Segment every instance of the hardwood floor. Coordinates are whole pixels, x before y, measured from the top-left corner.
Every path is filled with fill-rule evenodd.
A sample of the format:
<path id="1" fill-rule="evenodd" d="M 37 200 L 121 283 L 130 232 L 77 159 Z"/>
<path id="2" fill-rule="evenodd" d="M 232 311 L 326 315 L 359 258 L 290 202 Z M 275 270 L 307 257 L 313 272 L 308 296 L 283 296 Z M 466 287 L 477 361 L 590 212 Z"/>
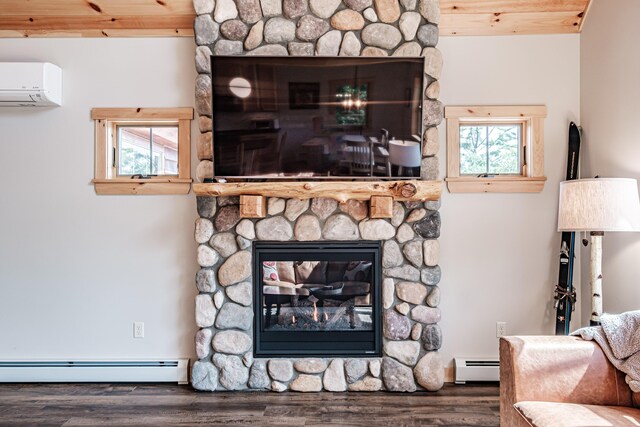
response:
<path id="1" fill-rule="evenodd" d="M 145 384 L 0 384 L 0 426 L 178 426 L 201 425 L 264 426 L 458 426 L 499 426 L 499 389 L 496 383 L 463 386 L 447 385 L 437 393 L 418 392 L 411 394 L 389 393 L 313 393 L 229 392 L 204 393 L 194 391 L 190 386 Z"/>

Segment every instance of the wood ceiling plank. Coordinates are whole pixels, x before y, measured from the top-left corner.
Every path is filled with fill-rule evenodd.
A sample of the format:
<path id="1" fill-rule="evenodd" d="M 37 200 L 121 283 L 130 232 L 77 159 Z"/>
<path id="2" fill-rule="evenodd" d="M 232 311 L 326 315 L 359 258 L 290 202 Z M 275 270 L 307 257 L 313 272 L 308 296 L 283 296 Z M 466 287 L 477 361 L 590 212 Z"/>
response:
<path id="1" fill-rule="evenodd" d="M 48 37 L 65 38 L 83 38 L 118 37 L 194 37 L 193 29 L 114 29 L 86 29 L 84 30 L 0 30 L 0 38 L 44 38 Z"/>
<path id="2" fill-rule="evenodd" d="M 111 30 L 126 30 L 139 29 L 143 30 L 166 29 L 175 30 L 193 28 L 193 17 L 187 15 L 173 16 L 114 16 L 99 15 L 94 17 L 86 16 L 33 16 L 28 18 L 23 16 L 3 16 L 0 20 L 0 30 L 37 31 L 94 30 L 98 29 L 106 31 Z"/>
<path id="3" fill-rule="evenodd" d="M 193 21 L 195 14 L 191 0 L 0 0 L 0 37 L 70 37 L 193 36 Z M 590 0 L 440 0 L 441 10 L 440 34 L 444 36 L 451 35 L 496 35 L 574 33 L 580 32 Z"/>
<path id="4" fill-rule="evenodd" d="M 151 15 L 194 15 L 192 0 L 2 0 L 2 6 L 0 10 L 0 16 L 12 15 L 39 16 L 49 15 L 56 16 L 93 16 L 103 14 L 112 16 Z"/>
<path id="5" fill-rule="evenodd" d="M 441 14 L 475 14 L 498 13 L 517 12 L 521 13 L 530 12 L 562 12 L 585 11 L 589 0 L 486 0 L 440 0 Z"/>
<path id="6" fill-rule="evenodd" d="M 530 34 L 549 34 L 578 33 L 582 19 L 582 12 L 549 12 L 527 13 L 504 13 L 496 15 L 492 13 L 480 14 L 471 14 L 441 15 L 439 27 L 441 36 L 503 35 Z"/>

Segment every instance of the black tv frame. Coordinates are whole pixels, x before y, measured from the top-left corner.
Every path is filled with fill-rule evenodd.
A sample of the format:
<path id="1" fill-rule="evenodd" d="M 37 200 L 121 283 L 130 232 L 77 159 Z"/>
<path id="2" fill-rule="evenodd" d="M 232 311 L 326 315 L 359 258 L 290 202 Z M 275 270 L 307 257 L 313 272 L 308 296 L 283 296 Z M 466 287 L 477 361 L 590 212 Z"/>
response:
<path id="1" fill-rule="evenodd" d="M 355 176 L 344 175 L 322 176 L 318 175 L 312 176 L 304 176 L 286 175 L 282 176 L 266 175 L 216 175 L 215 158 L 213 160 L 213 179 L 208 179 L 204 182 L 220 182 L 235 181 L 233 182 L 269 181 L 273 180 L 280 181 L 320 181 L 324 180 L 343 181 L 371 181 L 383 180 L 387 181 L 413 179 L 419 179 L 422 171 L 420 165 L 418 176 Z M 401 62 L 408 59 L 417 60 L 421 60 L 423 70 L 425 58 L 423 56 L 415 57 L 365 57 L 359 56 L 355 57 L 309 56 L 311 57 L 289 56 L 275 56 L 271 55 L 261 56 L 237 55 L 210 55 L 210 68 L 213 75 L 214 61 L 218 58 L 250 58 L 254 60 L 263 58 L 268 59 L 288 60 L 315 59 L 369 61 L 378 59 L 383 62 Z M 426 79 L 424 73 L 420 73 L 421 82 L 420 86 L 421 88 L 418 108 L 421 112 L 421 116 L 419 122 L 419 131 L 420 141 L 415 141 L 420 144 L 420 151 L 422 152 L 425 113 L 424 104 L 425 99 L 424 95 Z M 215 157 L 215 135 L 216 131 L 215 104 L 215 89 L 213 86 L 216 78 L 212 75 L 211 106 L 212 104 L 212 152 Z"/>

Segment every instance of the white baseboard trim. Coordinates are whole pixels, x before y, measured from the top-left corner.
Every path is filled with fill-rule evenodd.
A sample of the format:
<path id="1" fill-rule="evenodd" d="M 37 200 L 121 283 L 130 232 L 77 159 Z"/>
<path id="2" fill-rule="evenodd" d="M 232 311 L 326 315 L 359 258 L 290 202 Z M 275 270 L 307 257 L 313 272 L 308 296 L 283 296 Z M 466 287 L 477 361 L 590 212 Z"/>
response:
<path id="1" fill-rule="evenodd" d="M 179 384 L 188 384 L 189 376 L 189 359 L 173 359 L 171 360 L 117 360 L 42 361 L 0 361 L 0 383 L 61 382 L 175 382 Z"/>

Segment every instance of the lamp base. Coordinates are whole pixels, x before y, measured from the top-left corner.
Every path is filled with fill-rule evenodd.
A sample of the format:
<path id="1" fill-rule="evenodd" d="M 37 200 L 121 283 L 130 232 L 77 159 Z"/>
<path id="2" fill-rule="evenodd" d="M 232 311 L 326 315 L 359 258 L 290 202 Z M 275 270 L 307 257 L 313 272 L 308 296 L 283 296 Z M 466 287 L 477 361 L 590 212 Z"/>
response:
<path id="1" fill-rule="evenodd" d="M 590 323 L 591 326 L 596 326 L 600 325 L 600 317 L 603 311 L 602 306 L 602 240 L 605 232 L 593 231 L 590 234 L 591 245 L 590 258 L 590 279 L 592 298 L 591 297 L 592 305 Z"/>

